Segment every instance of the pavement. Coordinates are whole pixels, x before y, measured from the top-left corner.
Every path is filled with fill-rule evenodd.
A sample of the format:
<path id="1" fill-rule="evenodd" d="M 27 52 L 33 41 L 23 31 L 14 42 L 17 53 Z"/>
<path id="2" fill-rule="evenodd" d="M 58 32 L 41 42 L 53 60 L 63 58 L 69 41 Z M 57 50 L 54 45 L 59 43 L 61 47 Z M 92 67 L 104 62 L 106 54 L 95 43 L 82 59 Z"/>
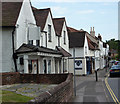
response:
<path id="1" fill-rule="evenodd" d="M 15 93 L 27 96 L 32 97 L 36 97 L 45 92 L 58 85 L 56 84 L 36 84 L 30 83 L 26 83 L 24 84 L 16 84 L 8 85 L 0 86 L 0 90 L 5 90 L 15 92 Z"/>
<path id="2" fill-rule="evenodd" d="M 92 74 L 85 76 L 76 76 L 76 96 L 74 97 L 73 98 L 70 102 L 91 102 L 89 103 L 96 102 L 105 102 L 103 103 L 107 102 L 111 102 L 110 101 L 108 97 L 108 94 L 107 94 L 105 86 L 104 81 L 106 74 L 107 73 L 105 69 L 102 69 L 97 72 L 98 74 L 98 81 L 96 82 L 95 72 L 94 74 Z"/>

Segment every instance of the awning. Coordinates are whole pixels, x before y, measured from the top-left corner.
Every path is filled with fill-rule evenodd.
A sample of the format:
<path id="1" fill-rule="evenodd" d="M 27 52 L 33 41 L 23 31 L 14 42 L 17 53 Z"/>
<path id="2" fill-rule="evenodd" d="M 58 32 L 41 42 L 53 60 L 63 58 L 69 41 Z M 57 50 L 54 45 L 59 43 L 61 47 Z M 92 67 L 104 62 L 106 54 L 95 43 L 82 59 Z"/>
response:
<path id="1" fill-rule="evenodd" d="M 16 54 L 29 54 L 33 55 L 33 54 L 37 55 L 43 55 L 41 56 L 45 55 L 45 57 L 47 53 L 48 55 L 49 56 L 55 55 L 62 56 L 61 52 L 60 52 L 57 50 L 55 50 L 43 47 L 33 45 L 29 44 L 23 44 L 20 48 L 16 50 Z M 34 53 L 32 54 L 30 53 Z"/>

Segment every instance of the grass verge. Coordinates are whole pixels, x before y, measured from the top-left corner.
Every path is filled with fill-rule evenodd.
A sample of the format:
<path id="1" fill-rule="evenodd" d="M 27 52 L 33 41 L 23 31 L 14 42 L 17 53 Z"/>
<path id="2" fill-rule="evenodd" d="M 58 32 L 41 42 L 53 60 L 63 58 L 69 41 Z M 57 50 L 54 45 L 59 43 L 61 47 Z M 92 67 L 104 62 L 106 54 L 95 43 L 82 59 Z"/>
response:
<path id="1" fill-rule="evenodd" d="M 27 102 L 32 99 L 34 98 L 32 97 L 24 96 L 20 94 L 15 93 L 10 91 L 2 90 L 2 100 L 3 104 L 5 102 Z"/>

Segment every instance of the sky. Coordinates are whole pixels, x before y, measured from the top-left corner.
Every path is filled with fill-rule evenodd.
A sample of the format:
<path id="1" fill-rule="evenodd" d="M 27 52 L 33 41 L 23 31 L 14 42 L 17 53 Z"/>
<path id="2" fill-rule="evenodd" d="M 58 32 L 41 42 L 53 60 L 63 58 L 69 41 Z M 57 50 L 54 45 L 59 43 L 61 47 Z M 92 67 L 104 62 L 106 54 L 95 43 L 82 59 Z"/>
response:
<path id="1" fill-rule="evenodd" d="M 99 32 L 100 33 L 103 39 L 103 41 L 109 40 L 113 38 L 118 39 L 118 0 L 114 0 L 114 3 L 113 0 L 91 0 L 84 0 L 84 2 L 77 0 L 31 0 L 33 6 L 39 9 L 47 8 L 51 8 L 52 13 L 53 17 L 53 18 L 57 18 L 64 17 L 66 18 L 67 26 L 72 27 L 79 30 L 82 29 L 90 33 L 90 27 L 94 27 L 95 29 L 95 33 L 97 37 Z"/>

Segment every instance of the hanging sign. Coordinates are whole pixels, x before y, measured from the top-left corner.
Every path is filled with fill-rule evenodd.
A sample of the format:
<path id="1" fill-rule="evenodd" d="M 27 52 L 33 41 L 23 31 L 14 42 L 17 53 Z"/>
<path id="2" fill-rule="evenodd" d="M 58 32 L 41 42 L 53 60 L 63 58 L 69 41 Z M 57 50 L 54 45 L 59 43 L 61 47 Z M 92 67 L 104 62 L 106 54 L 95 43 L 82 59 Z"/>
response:
<path id="1" fill-rule="evenodd" d="M 75 60 L 75 70 L 82 70 L 82 60 Z"/>

